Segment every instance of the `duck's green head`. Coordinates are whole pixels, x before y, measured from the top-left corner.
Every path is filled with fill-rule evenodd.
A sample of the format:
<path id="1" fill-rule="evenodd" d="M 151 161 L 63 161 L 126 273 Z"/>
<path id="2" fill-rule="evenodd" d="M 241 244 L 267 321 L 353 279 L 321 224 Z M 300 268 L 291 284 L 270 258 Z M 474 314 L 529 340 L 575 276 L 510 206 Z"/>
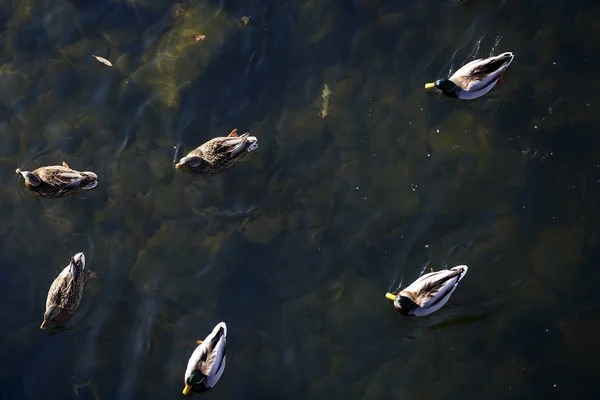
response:
<path id="1" fill-rule="evenodd" d="M 183 394 L 186 395 L 191 391 L 192 387 L 200 385 L 203 381 L 204 379 L 204 375 L 198 370 L 194 370 L 186 379 L 186 384 L 184 389 L 183 390 Z"/>
<path id="2" fill-rule="evenodd" d="M 406 316 L 410 315 L 411 311 L 417 307 L 417 306 L 412 300 L 407 297 L 400 295 L 396 295 L 392 293 L 387 293 L 385 297 L 392 301 L 393 301 L 394 307 L 401 313 Z"/>
<path id="3" fill-rule="evenodd" d="M 432 83 L 427 83 L 425 86 L 426 89 L 431 89 L 436 88 L 440 90 L 444 93 L 446 94 L 455 93 L 457 88 L 457 86 L 455 83 L 448 79 L 439 79 Z"/>

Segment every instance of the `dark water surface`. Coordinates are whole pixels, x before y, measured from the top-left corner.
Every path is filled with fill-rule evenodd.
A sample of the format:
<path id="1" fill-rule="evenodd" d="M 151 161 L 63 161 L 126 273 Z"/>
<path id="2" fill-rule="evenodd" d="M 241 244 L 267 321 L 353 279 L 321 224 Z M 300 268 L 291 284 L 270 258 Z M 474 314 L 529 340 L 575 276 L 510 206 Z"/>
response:
<path id="1" fill-rule="evenodd" d="M 1 2 L 0 131 L 0 399 L 180 399 L 186 363 L 198 339 L 204 338 L 220 320 L 229 324 L 227 369 L 217 387 L 204 397 L 231 399 L 557 399 L 598 396 L 600 245 L 600 137 L 597 131 L 600 52 L 599 1 L 314 0 L 198 1 L 176 4 L 162 0 L 6 0 Z M 403 318 L 384 297 L 387 290 L 415 280 L 425 269 L 468 264 L 469 272 L 444 309 L 421 319 Z M 472 102 L 449 100 L 423 88 L 424 83 L 447 76 L 469 60 L 513 50 L 516 58 L 492 93 Z M 237 128 L 259 137 L 259 149 L 224 174 L 212 179 L 199 178 L 174 169 L 174 162 L 197 145 Z M 78 312 L 63 328 L 40 331 L 48 287 L 73 254 L 82 250 L 99 279 L 90 282 Z M 96 171 L 100 187 L 77 197 L 39 202 L 25 188 L 13 171 L 64 162 L 76 169 Z M 332 90 L 326 119 L 321 119 L 323 85 Z M 95 60 L 93 54 L 112 60 L 112 69 Z M 206 34 L 204 42 L 193 41 L 195 34 Z M 240 23 L 242 15 L 251 17 L 247 27 Z"/>

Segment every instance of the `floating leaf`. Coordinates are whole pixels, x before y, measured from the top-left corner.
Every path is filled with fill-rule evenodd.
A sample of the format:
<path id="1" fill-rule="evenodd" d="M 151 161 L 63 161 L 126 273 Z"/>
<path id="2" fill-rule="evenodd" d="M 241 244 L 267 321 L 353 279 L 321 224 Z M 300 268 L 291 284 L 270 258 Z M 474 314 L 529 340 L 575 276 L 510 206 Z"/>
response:
<path id="1" fill-rule="evenodd" d="M 248 25 L 248 24 L 250 20 L 250 16 L 243 16 L 241 19 L 242 24 L 244 25 Z"/>
<path id="2" fill-rule="evenodd" d="M 195 41 L 201 41 L 205 40 L 206 36 L 204 35 L 198 34 L 193 37 Z"/>
<path id="3" fill-rule="evenodd" d="M 94 55 L 93 55 L 98 61 L 110 67 L 112 67 L 112 63 L 106 59 L 102 57 Z"/>

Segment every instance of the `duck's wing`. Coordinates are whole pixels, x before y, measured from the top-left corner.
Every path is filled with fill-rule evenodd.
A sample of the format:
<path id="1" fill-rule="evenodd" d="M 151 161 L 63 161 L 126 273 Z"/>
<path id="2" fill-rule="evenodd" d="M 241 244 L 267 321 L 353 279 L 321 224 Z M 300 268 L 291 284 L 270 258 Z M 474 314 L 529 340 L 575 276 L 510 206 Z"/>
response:
<path id="1" fill-rule="evenodd" d="M 487 59 L 480 58 L 482 59 L 477 59 L 473 60 L 462 66 L 456 71 L 455 72 L 452 76 L 459 75 L 464 75 L 470 73 L 475 66 L 486 60 Z"/>
<path id="2" fill-rule="evenodd" d="M 225 140 L 221 142 L 221 152 L 228 153 L 230 157 L 236 157 L 244 148 L 248 138 L 249 134 L 245 133 L 244 135 L 238 136 L 229 137 Z"/>
<path id="3" fill-rule="evenodd" d="M 83 263 L 78 263 L 73 261 L 73 259 L 72 259 L 67 267 L 68 269 L 69 267 L 69 274 L 70 278 L 74 281 L 81 281 L 85 280 L 85 264 Z"/>
<path id="4" fill-rule="evenodd" d="M 422 277 L 404 290 L 411 293 L 413 301 L 421 308 L 427 308 L 432 306 L 442 299 L 452 291 L 462 277 L 463 271 L 459 269 L 452 269 L 448 270 L 444 270 L 431 273 L 426 276 Z"/>
<path id="5" fill-rule="evenodd" d="M 196 347 L 189 360 L 186 370 L 186 376 L 190 376 L 192 372 L 196 370 L 200 370 L 202 363 L 206 360 L 207 356 L 207 351 L 208 345 L 204 342 Z"/>
<path id="6" fill-rule="evenodd" d="M 218 331 L 220 332 L 209 341 L 207 356 L 201 367 L 201 371 L 206 377 L 207 386 L 212 387 L 215 385 L 220 378 L 224 370 L 226 362 L 226 353 L 227 349 L 225 336 L 223 336 L 224 331 Z"/>
<path id="7" fill-rule="evenodd" d="M 249 134 L 247 133 L 240 136 L 232 136 L 215 138 L 208 142 L 202 146 L 202 152 L 208 157 L 208 155 L 212 154 L 214 158 L 233 158 L 239 155 L 244 150 Z"/>
<path id="8" fill-rule="evenodd" d="M 478 91 L 495 82 L 511 63 L 514 57 L 512 53 L 508 52 L 497 56 L 472 61 L 459 69 L 449 79 L 463 90 L 468 91 Z"/>
<path id="9" fill-rule="evenodd" d="M 55 279 L 51 285 L 48 294 L 46 304 L 46 309 L 52 305 L 60 305 L 62 300 L 63 300 L 68 283 L 68 277 L 70 273 L 70 266 L 66 266 L 61 272 Z"/>
<path id="10" fill-rule="evenodd" d="M 77 279 L 80 275 L 82 271 L 77 267 L 76 263 L 74 263 L 71 261 L 70 265 L 69 263 L 70 271 L 70 272 L 72 279 L 77 280 Z"/>

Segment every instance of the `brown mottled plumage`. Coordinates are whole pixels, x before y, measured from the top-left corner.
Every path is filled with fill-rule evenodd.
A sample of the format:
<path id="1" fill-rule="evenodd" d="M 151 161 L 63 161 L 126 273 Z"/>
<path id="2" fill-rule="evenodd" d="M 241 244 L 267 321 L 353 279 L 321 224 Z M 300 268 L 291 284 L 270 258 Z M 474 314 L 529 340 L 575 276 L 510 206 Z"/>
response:
<path id="1" fill-rule="evenodd" d="M 55 198 L 77 193 L 77 192 L 92 189 L 96 187 L 98 183 L 98 178 L 96 174 L 88 171 L 82 172 L 71 169 L 64 161 L 61 166 L 51 166 L 41 167 L 31 172 L 18 169 L 14 172 L 21 175 L 25 180 L 25 186 L 38 197 L 45 198 Z"/>
<path id="2" fill-rule="evenodd" d="M 387 293 L 386 297 L 394 302 L 394 307 L 405 316 L 422 316 L 430 314 L 438 310 L 446 304 L 459 282 L 466 274 L 469 268 L 465 265 L 460 265 L 448 270 L 443 270 L 422 275 L 421 277 L 397 294 Z"/>
<path id="3" fill-rule="evenodd" d="M 212 139 L 193 150 L 180 160 L 175 166 L 178 169 L 183 168 L 197 174 L 208 175 L 214 175 L 224 171 L 243 158 L 249 153 L 258 148 L 258 139 L 246 133 L 240 136 L 237 135 L 237 129 L 235 129 L 226 137 L 217 137 Z"/>
<path id="4" fill-rule="evenodd" d="M 46 303 L 46 309 L 43 322 L 39 328 L 46 329 L 48 323 L 52 323 L 63 322 L 71 318 L 77 310 L 82 298 L 85 284 L 89 279 L 96 277 L 95 273 L 85 269 L 85 257 L 83 253 L 78 253 L 73 256 L 69 265 L 65 267 L 53 282 L 49 290 Z"/>

